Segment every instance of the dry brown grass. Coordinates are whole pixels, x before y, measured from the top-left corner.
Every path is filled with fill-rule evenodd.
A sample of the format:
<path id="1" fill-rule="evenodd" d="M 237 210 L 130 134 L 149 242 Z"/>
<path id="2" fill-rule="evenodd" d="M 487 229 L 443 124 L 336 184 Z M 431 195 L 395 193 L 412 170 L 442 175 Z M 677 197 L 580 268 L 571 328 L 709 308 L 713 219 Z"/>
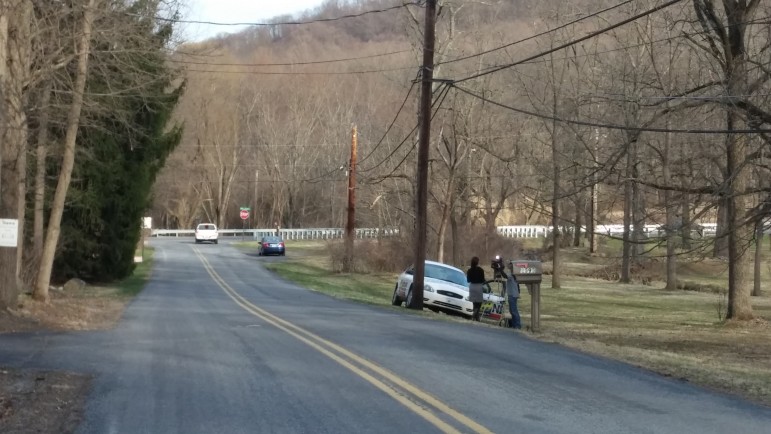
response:
<path id="1" fill-rule="evenodd" d="M 688 380 L 701 385 L 736 394 L 771 405 L 771 325 L 771 297 L 752 298 L 758 319 L 748 322 L 722 322 L 719 317 L 719 307 L 724 301 L 724 295 L 705 292 L 676 291 L 670 292 L 646 285 L 622 285 L 611 282 L 582 278 L 567 279 L 560 290 L 548 289 L 550 282 L 545 282 L 542 303 L 542 331 L 538 337 L 584 351 L 617 359 L 667 375 Z M 525 294 L 522 301 L 525 323 L 529 323 L 529 297 Z"/>
<path id="2" fill-rule="evenodd" d="M 20 306 L 15 313 L 20 317 L 29 319 L 38 323 L 41 329 L 58 330 L 98 330 L 109 329 L 115 326 L 120 318 L 129 298 L 121 294 L 119 290 L 113 288 L 87 287 L 83 290 L 73 293 L 66 293 L 62 291 L 52 291 L 50 305 L 36 302 L 27 296 L 22 297 Z"/>

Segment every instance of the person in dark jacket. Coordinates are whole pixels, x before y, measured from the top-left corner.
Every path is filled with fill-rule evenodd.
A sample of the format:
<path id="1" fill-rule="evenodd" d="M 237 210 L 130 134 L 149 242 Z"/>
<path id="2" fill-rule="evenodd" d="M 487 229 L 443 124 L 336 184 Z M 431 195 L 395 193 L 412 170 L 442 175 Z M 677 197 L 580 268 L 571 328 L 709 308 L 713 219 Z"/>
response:
<path id="1" fill-rule="evenodd" d="M 472 321 L 480 321 L 481 315 L 480 310 L 483 300 L 483 286 L 486 281 L 485 279 L 484 270 L 479 265 L 479 258 L 474 256 L 471 260 L 471 266 L 466 273 L 469 286 L 469 300 L 473 305 Z"/>
<path id="2" fill-rule="evenodd" d="M 507 265 L 508 275 L 504 273 L 504 277 L 506 280 L 504 288 L 505 295 L 507 299 L 511 316 L 509 326 L 516 329 L 521 329 L 521 318 L 518 309 L 518 300 L 520 296 L 519 284 L 513 272 L 513 265 L 511 262 Z"/>

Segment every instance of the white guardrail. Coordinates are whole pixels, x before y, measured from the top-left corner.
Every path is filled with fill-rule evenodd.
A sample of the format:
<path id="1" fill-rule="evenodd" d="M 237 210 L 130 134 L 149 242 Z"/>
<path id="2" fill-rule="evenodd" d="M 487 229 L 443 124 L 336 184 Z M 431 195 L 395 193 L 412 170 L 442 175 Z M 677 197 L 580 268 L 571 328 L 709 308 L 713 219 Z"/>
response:
<path id="1" fill-rule="evenodd" d="M 344 229 L 336 228 L 313 228 L 311 229 L 279 229 L 279 235 L 286 240 L 310 240 L 341 239 L 344 235 Z M 259 239 L 265 236 L 275 236 L 278 232 L 274 229 L 221 229 L 217 231 L 221 237 L 241 237 L 248 236 L 254 239 Z M 399 234 L 399 229 L 381 228 L 359 228 L 355 230 L 355 236 L 360 239 L 389 237 Z M 180 230 L 152 229 L 152 237 L 193 237 L 196 230 Z"/>
<path id="2" fill-rule="evenodd" d="M 341 239 L 344 235 L 344 229 L 338 228 L 310 228 L 308 229 L 279 229 L 279 235 L 286 240 L 310 240 Z M 548 236 L 551 232 L 551 227 L 542 225 L 519 225 L 515 226 L 497 226 L 497 233 L 508 238 L 542 238 Z M 224 237 L 243 237 L 248 236 L 254 239 L 258 239 L 264 236 L 271 236 L 276 235 L 276 229 L 220 229 L 219 234 Z M 357 239 L 380 238 L 394 236 L 399 234 L 399 230 L 395 228 L 357 228 L 355 232 Z M 180 230 L 152 229 L 152 237 L 194 237 L 195 230 Z M 624 225 L 597 225 L 594 233 L 611 236 L 623 236 Z M 717 228 L 717 223 L 703 223 L 694 225 L 693 230 L 703 236 L 715 236 Z M 661 225 L 645 225 L 643 231 L 649 237 L 661 237 L 665 235 L 665 228 Z M 771 224 L 766 228 L 765 233 L 771 233 Z M 583 227 L 584 232 L 587 227 Z"/>
<path id="3" fill-rule="evenodd" d="M 501 226 L 497 227 L 497 232 L 504 237 L 519 238 L 535 238 L 548 236 L 551 232 L 551 226 L 533 225 L 523 225 L 521 226 Z M 622 236 L 624 231 L 624 225 L 598 225 L 594 228 L 596 234 L 611 236 Z M 700 233 L 703 236 L 715 236 L 718 224 L 713 223 L 695 224 L 693 230 Z M 664 235 L 666 231 L 664 226 L 660 225 L 644 225 L 643 232 L 649 237 L 660 237 Z M 584 225 L 581 230 L 586 231 L 587 229 Z M 572 227 L 568 228 L 572 233 Z"/>

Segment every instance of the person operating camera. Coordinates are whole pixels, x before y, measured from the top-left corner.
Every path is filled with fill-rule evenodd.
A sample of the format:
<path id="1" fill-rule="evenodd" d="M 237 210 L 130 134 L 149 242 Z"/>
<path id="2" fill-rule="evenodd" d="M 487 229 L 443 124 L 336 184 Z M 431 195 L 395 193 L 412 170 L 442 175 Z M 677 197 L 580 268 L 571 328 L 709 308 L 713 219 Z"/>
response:
<path id="1" fill-rule="evenodd" d="M 480 321 L 481 315 L 480 310 L 483 300 L 483 286 L 486 281 L 485 279 L 484 270 L 479 265 L 479 258 L 475 256 L 471 260 L 471 266 L 466 273 L 469 286 L 469 300 L 473 305 L 472 321 Z"/>
<path id="2" fill-rule="evenodd" d="M 508 298 L 508 302 L 511 318 L 509 326 L 516 329 L 521 329 L 521 318 L 518 309 L 518 300 L 520 296 L 519 285 L 518 281 L 517 281 L 513 271 L 513 263 L 509 262 L 506 267 L 508 270 L 508 276 L 502 269 L 501 272 L 505 279 L 504 292 L 504 296 Z"/>

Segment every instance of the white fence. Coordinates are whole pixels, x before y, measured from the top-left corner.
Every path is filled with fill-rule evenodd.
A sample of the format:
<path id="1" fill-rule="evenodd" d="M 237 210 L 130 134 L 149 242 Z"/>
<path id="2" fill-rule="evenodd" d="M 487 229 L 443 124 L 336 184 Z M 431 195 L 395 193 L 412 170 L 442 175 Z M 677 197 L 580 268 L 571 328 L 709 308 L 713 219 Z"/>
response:
<path id="1" fill-rule="evenodd" d="M 339 228 L 313 228 L 311 229 L 280 229 L 278 233 L 284 240 L 313 240 L 336 239 L 343 238 L 345 231 Z M 274 229 L 221 229 L 217 232 L 223 237 L 249 237 L 255 239 L 259 239 L 265 236 L 275 236 L 278 232 Z M 390 237 L 398 234 L 400 230 L 391 228 L 359 228 L 355 230 L 355 237 L 361 239 Z M 155 229 L 151 232 L 153 237 L 193 237 L 196 230 L 177 230 Z"/>
<path id="2" fill-rule="evenodd" d="M 310 228 L 308 229 L 280 229 L 279 235 L 286 240 L 310 240 L 341 239 L 344 235 L 344 229 L 338 228 Z M 497 233 L 507 238 L 542 238 L 548 236 L 551 232 L 551 226 L 533 225 L 521 225 L 517 226 L 497 226 Z M 276 229 L 223 229 L 218 232 L 222 237 L 231 237 L 248 236 L 254 239 L 259 239 L 264 236 L 271 236 L 276 235 Z M 394 228 L 359 228 L 355 230 L 356 238 L 361 239 L 370 239 L 394 236 L 399 234 L 399 230 Z M 154 229 L 151 235 L 155 237 L 194 237 L 195 230 L 174 230 Z M 619 237 L 623 235 L 624 225 L 596 225 L 595 234 Z M 703 236 L 715 236 L 717 228 L 717 223 L 695 224 L 693 230 Z M 649 237 L 662 237 L 667 233 L 663 225 L 645 225 L 643 231 Z M 765 234 L 771 234 L 771 224 L 765 228 Z M 581 229 L 586 231 L 586 226 Z"/>
<path id="3" fill-rule="evenodd" d="M 551 226 L 535 225 L 522 225 L 520 226 L 501 226 L 497 227 L 497 232 L 504 237 L 519 238 L 536 238 L 548 236 L 551 232 Z M 622 236 L 624 231 L 624 225 L 618 224 L 614 225 L 598 225 L 594 228 L 596 234 L 611 236 Z M 716 234 L 717 224 L 713 223 L 695 224 L 693 230 L 701 233 L 702 236 L 713 236 Z M 649 237 L 659 237 L 665 235 L 667 229 L 662 225 L 644 225 L 643 232 Z M 588 230 L 584 225 L 582 231 Z M 567 228 L 572 232 L 572 227 Z"/>

